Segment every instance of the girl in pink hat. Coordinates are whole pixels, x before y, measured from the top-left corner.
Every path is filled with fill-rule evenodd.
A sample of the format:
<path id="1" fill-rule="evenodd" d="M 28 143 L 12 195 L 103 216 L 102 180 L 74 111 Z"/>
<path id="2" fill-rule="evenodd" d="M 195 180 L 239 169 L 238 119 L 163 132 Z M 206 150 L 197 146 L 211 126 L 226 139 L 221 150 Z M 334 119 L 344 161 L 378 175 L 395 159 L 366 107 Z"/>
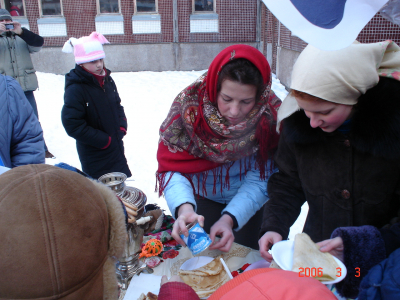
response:
<path id="1" fill-rule="evenodd" d="M 76 65 L 66 76 L 65 86 L 64 105 L 62 111 L 62 122 L 67 134 L 75 139 L 78 153 L 83 171 L 95 179 L 107 173 L 114 172 L 123 172 L 130 178 L 131 174 L 124 153 L 123 139 L 127 131 L 127 121 L 115 83 L 110 75 L 111 71 L 105 68 L 104 63 L 105 53 L 102 45 L 110 42 L 101 34 L 94 32 L 78 39 L 70 38 L 64 45 L 62 51 L 68 53 L 74 53 Z"/>

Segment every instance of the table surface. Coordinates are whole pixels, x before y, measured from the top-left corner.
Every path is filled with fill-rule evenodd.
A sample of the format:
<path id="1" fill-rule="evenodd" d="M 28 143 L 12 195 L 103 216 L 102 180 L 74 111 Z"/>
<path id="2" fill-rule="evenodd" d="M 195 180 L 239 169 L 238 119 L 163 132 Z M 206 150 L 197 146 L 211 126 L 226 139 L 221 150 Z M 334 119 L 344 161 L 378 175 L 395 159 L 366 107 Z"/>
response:
<path id="1" fill-rule="evenodd" d="M 229 252 L 222 252 L 218 250 L 205 250 L 197 256 L 205 256 L 216 257 L 221 254 L 231 272 L 237 270 L 247 263 L 251 264 L 262 259 L 258 250 L 255 250 L 233 242 L 233 244 Z M 155 281 L 157 281 L 157 287 L 159 284 L 159 276 L 166 275 L 169 277 L 178 274 L 179 269 L 182 264 L 193 256 L 189 249 L 186 247 L 180 249 L 177 257 L 170 259 L 163 259 L 163 261 L 160 265 L 153 269 L 155 271 L 152 275 Z M 152 290 L 142 291 L 136 287 L 134 290 L 128 286 L 127 291 L 121 291 L 119 300 L 137 300 L 141 293 L 153 292 Z M 144 281 L 143 282 L 148 280 L 152 276 L 143 276 Z M 134 275 L 139 277 L 134 279 L 135 283 L 139 280 L 141 275 Z"/>

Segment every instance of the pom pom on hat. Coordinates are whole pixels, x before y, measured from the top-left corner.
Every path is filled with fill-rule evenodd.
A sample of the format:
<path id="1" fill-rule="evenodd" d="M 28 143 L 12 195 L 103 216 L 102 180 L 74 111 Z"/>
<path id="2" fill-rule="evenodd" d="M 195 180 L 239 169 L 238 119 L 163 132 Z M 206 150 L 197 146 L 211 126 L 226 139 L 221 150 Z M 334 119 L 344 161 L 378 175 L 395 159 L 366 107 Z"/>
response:
<path id="1" fill-rule="evenodd" d="M 71 38 L 65 42 L 63 48 L 62 47 L 62 52 L 67 53 L 72 53 L 73 51 L 73 46 L 74 42 L 78 39 L 71 37 L 73 38 Z"/>
<path id="2" fill-rule="evenodd" d="M 108 43 L 109 45 L 109 41 L 101 34 L 96 32 L 92 32 L 89 36 L 85 36 L 78 39 L 74 38 L 70 38 L 63 46 L 62 51 L 66 53 L 70 53 L 74 52 L 75 60 L 76 64 L 80 64 L 97 60 L 105 58 L 105 53 L 102 45 Z"/>

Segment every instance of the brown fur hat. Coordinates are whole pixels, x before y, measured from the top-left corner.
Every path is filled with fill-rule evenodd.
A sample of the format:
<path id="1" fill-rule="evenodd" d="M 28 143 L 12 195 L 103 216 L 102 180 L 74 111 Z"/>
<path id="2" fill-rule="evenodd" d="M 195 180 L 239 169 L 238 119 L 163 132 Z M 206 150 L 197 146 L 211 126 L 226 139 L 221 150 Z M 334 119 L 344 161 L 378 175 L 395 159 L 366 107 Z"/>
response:
<path id="1" fill-rule="evenodd" d="M 115 271 L 115 257 L 122 255 L 126 238 L 126 230 L 122 205 L 113 192 L 104 185 L 90 180 L 77 173 L 48 165 L 28 165 L 15 168 L 0 175 L 0 248 L 0 299 L 117 299 L 117 281 Z"/>

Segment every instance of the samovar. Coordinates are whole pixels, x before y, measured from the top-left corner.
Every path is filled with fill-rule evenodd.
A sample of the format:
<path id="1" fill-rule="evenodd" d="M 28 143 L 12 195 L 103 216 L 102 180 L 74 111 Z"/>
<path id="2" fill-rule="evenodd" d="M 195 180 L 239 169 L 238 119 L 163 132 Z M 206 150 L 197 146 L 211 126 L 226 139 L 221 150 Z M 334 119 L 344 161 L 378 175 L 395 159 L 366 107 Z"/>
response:
<path id="1" fill-rule="evenodd" d="M 139 258 L 141 250 L 141 245 L 143 241 L 144 232 L 148 226 L 147 222 L 149 222 L 152 218 L 151 216 L 143 217 L 145 213 L 145 207 L 147 200 L 146 195 L 139 189 L 125 185 L 126 175 L 122 173 L 115 172 L 111 173 L 108 173 L 100 177 L 98 180 L 106 185 L 114 191 L 121 200 L 137 207 L 137 211 L 136 222 L 127 224 L 127 237 L 123 257 L 116 263 L 117 270 L 116 271 L 119 282 L 123 290 L 127 289 L 129 280 L 136 274 L 138 274 L 143 271 L 145 272 L 152 273 L 152 269 L 148 268 L 145 263 L 140 263 Z"/>

